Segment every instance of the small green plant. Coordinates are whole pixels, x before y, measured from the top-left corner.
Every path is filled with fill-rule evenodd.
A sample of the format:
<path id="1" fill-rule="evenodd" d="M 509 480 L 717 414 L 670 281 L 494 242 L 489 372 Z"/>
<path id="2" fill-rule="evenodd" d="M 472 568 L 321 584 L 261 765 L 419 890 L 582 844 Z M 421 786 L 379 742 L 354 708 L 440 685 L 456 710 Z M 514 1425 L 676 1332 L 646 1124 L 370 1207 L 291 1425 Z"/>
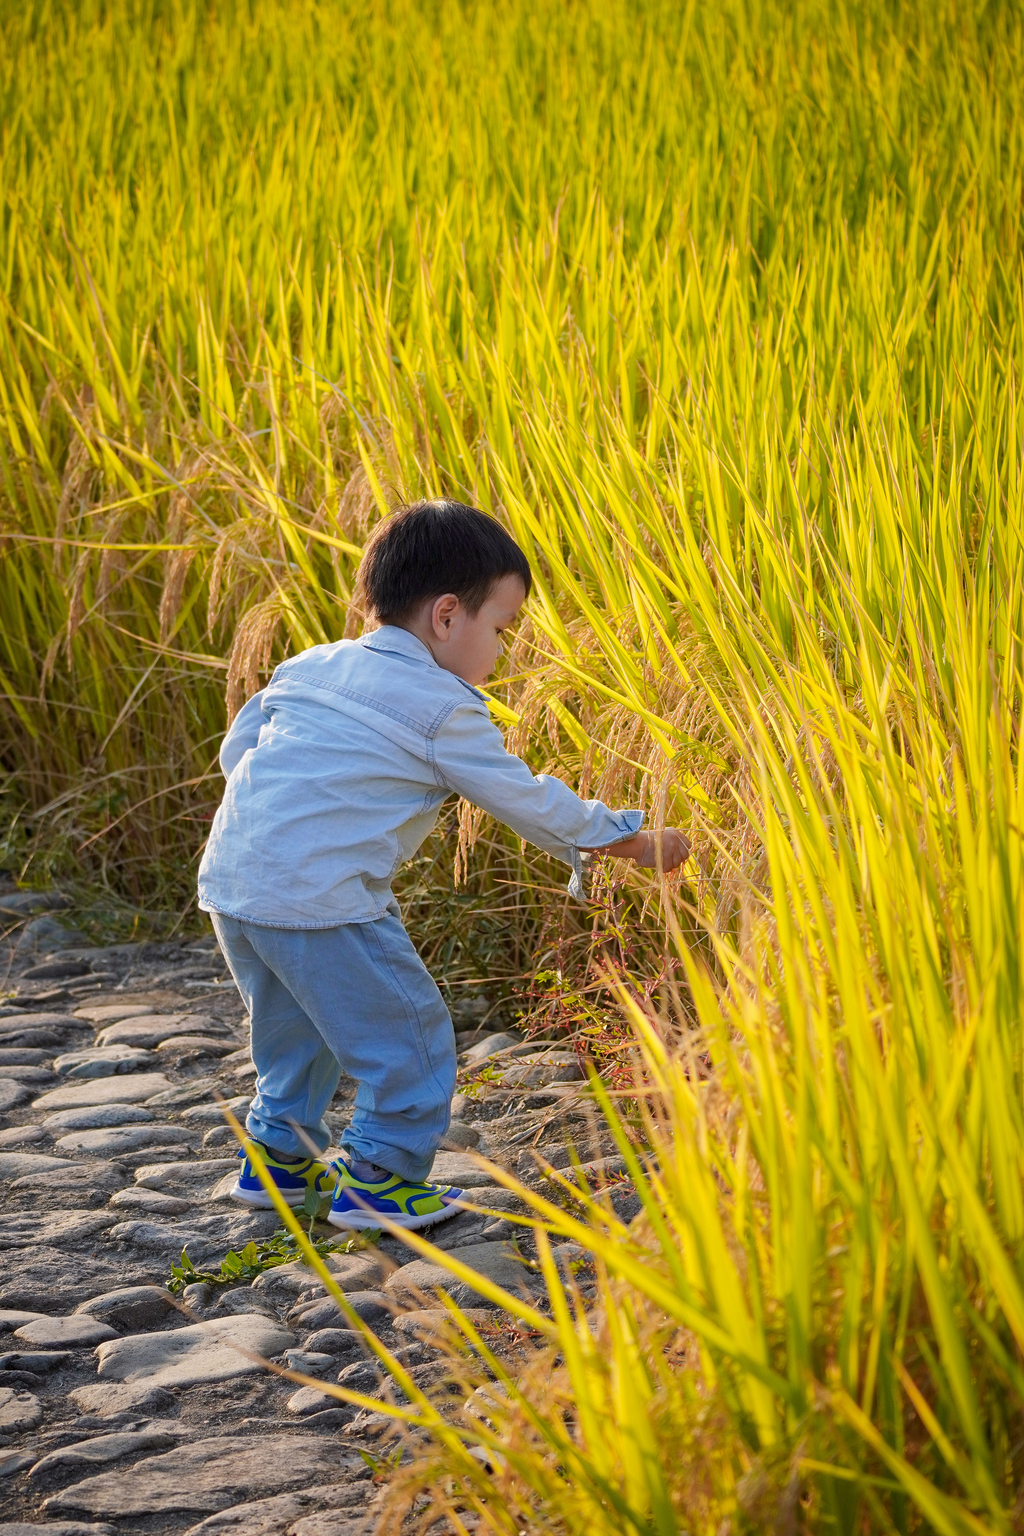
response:
<path id="1" fill-rule="evenodd" d="M 483 1088 L 492 1083 L 501 1083 L 503 1075 L 503 1069 L 493 1065 L 487 1065 L 478 1069 L 468 1072 L 465 1076 L 459 1074 L 458 1087 L 459 1091 L 469 1097 L 474 1099 L 479 1097 Z"/>
<path id="2" fill-rule="evenodd" d="M 190 1284 L 201 1283 L 222 1286 L 253 1280 L 260 1274 L 303 1257 L 303 1252 L 293 1234 L 283 1228 L 264 1241 L 251 1241 L 240 1251 L 229 1251 L 216 1269 L 198 1269 L 184 1247 L 177 1264 L 172 1265 L 166 1288 L 173 1294 L 179 1294 Z M 328 1237 L 314 1238 L 312 1229 L 319 1213 L 304 1209 L 304 1214 L 310 1215 L 309 1239 L 318 1255 L 324 1257 L 330 1254 L 351 1254 L 373 1243 L 381 1234 L 375 1230 L 369 1230 L 342 1241 Z M 323 1203 L 314 1195 L 317 1206 Z"/>
<path id="3" fill-rule="evenodd" d="M 301 1209 L 309 1221 L 308 1233 L 312 1240 L 315 1223 L 325 1220 L 331 1206 L 331 1195 L 324 1196 L 314 1189 L 307 1187 Z"/>
<path id="4" fill-rule="evenodd" d="M 391 1474 L 398 1470 L 402 1462 L 405 1450 L 404 1446 L 400 1445 L 386 1455 L 378 1455 L 361 1447 L 357 1447 L 358 1453 L 369 1470 L 375 1480 L 384 1480 Z"/>

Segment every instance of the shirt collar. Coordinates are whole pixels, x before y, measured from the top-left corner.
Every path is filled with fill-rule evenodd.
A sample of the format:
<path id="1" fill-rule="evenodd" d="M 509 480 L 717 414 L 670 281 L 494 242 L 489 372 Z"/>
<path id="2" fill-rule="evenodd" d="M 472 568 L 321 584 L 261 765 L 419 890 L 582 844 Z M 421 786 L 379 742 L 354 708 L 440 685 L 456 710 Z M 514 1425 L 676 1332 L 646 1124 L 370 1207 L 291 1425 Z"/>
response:
<path id="1" fill-rule="evenodd" d="M 398 654 L 442 671 L 426 645 L 410 632 L 395 625 L 382 625 L 378 629 L 360 637 L 359 643 L 365 648 L 380 652 Z M 489 697 L 486 693 L 452 673 L 447 674 L 472 694 L 486 703 Z"/>
<path id="2" fill-rule="evenodd" d="M 395 625 L 383 625 L 369 634 L 362 636 L 360 642 L 365 648 L 381 652 L 393 652 L 437 668 L 437 663 L 424 643 L 409 631 Z"/>

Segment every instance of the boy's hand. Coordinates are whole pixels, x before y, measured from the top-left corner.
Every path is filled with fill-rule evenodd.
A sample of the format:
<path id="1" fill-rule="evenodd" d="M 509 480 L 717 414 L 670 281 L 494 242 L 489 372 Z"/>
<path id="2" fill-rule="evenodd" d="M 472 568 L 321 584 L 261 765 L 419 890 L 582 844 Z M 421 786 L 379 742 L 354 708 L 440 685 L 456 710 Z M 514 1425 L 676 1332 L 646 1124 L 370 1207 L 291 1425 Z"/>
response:
<path id="1" fill-rule="evenodd" d="M 641 831 L 632 837 L 605 847 L 591 850 L 593 854 L 632 859 L 644 868 L 657 868 L 656 836 L 653 832 Z M 677 828 L 665 828 L 661 836 L 661 866 L 664 873 L 670 873 L 683 864 L 689 856 L 691 845 L 684 833 Z"/>

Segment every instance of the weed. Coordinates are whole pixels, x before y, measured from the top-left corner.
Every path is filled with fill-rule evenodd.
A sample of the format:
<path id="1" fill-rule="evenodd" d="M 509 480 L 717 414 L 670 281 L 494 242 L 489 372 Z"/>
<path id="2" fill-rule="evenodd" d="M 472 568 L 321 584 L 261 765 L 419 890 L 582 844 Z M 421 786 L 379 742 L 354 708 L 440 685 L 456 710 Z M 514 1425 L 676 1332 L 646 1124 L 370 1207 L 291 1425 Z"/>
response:
<path id="1" fill-rule="evenodd" d="M 215 1269 L 197 1269 L 184 1248 L 177 1264 L 172 1266 L 166 1288 L 177 1295 L 189 1284 L 206 1283 L 217 1286 L 250 1282 L 260 1274 L 303 1257 L 304 1250 L 298 1246 L 292 1233 L 282 1227 L 267 1239 L 250 1242 L 238 1252 L 231 1250 Z M 333 1254 L 350 1254 L 358 1251 L 381 1235 L 369 1230 L 354 1238 L 340 1240 L 334 1236 L 315 1238 L 313 1230 L 318 1211 L 304 1213 L 310 1216 L 307 1236 L 315 1251 L 321 1257 Z"/>

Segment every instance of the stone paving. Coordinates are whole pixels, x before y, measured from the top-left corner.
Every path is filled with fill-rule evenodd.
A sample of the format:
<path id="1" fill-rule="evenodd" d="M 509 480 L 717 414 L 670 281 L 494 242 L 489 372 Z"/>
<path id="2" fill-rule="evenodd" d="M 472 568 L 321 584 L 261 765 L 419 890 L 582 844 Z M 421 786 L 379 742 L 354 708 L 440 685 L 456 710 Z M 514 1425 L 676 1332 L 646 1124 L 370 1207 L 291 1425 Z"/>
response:
<path id="1" fill-rule="evenodd" d="M 232 1203 L 236 1144 L 213 1095 L 243 1116 L 254 1081 L 244 1011 L 212 939 L 90 946 L 60 923 L 57 895 L 0 890 L 0 1532 L 1 1536 L 40 1530 L 55 1536 L 148 1532 L 169 1536 L 369 1536 L 380 1492 L 360 1451 L 373 1447 L 389 1421 L 271 1373 L 254 1357 L 379 1396 L 386 1388 L 365 1346 L 319 1283 L 298 1263 L 266 1271 L 250 1285 L 189 1287 L 175 1306 L 164 1285 L 184 1246 L 197 1267 L 217 1267 L 227 1251 L 272 1234 L 279 1218 Z M 573 1054 L 477 1022 L 490 1006 L 479 989 L 453 1010 L 462 1065 L 498 1067 L 503 1076 L 473 1095 L 457 1094 L 451 1131 L 435 1162 L 433 1176 L 468 1187 L 492 1215 L 460 1214 L 428 1234 L 471 1269 L 509 1287 L 536 1283 L 513 1249 L 515 1195 L 487 1183 L 474 1151 L 531 1180 L 538 1177 L 534 1147 L 556 1167 L 568 1166 L 567 1136 L 582 1150 L 593 1136 Z M 354 1309 L 426 1387 L 442 1378 L 436 1289 L 477 1310 L 490 1305 L 472 1288 L 388 1238 L 375 1249 L 329 1260 Z M 355 1086 L 344 1079 L 329 1116 L 335 1138 L 345 1125 Z M 594 1140 L 589 1156 L 609 1150 Z"/>

